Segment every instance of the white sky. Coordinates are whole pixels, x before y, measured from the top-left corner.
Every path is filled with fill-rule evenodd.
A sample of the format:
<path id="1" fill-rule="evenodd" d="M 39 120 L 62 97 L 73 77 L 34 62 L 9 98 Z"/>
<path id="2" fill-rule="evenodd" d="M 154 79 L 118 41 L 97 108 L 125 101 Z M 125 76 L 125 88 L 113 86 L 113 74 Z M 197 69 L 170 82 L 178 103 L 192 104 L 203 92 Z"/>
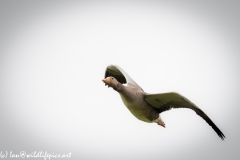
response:
<path id="1" fill-rule="evenodd" d="M 153 1 L 146 3 L 139 2 L 125 3 L 96 3 L 74 2 L 61 2 L 41 3 L 3 4 L 5 10 L 1 11 L 4 24 L 1 33 L 5 36 L 1 48 L 0 70 L 1 80 L 1 139 L 2 143 L 1 150 L 18 152 L 24 150 L 28 152 L 39 151 L 45 151 L 57 153 L 72 153 L 72 159 L 148 159 L 212 159 L 238 159 L 239 155 L 236 147 L 240 145 L 237 137 L 239 131 L 237 123 L 239 80 L 239 50 L 234 35 L 237 27 L 229 22 L 240 24 L 233 20 L 222 16 L 226 13 L 221 8 L 234 11 L 234 5 L 228 6 L 221 4 L 211 11 L 210 6 L 204 7 L 204 3 L 194 4 L 157 3 Z M 160 114 L 167 125 L 165 129 L 155 124 L 150 124 L 139 121 L 131 115 L 121 101 L 120 96 L 115 91 L 104 86 L 102 80 L 106 66 L 110 64 L 118 64 L 148 93 L 168 92 L 175 91 L 187 97 L 202 109 L 213 121 L 228 138 L 223 142 L 206 122 L 192 111 L 185 109 L 178 109 Z"/>

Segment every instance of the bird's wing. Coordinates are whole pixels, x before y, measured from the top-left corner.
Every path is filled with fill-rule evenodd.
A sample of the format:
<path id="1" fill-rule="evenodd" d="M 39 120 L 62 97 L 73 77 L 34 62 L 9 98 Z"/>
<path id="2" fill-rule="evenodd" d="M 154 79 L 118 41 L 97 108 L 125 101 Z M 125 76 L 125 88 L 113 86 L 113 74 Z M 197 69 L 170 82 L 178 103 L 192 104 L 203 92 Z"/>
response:
<path id="1" fill-rule="evenodd" d="M 117 81 L 121 83 L 121 84 L 125 84 L 132 85 L 136 87 L 139 87 L 139 85 L 126 73 L 123 69 L 116 65 L 110 65 L 108 66 L 107 67 L 105 72 L 105 76 L 104 76 L 105 78 L 111 76 L 117 79 Z"/>
<path id="2" fill-rule="evenodd" d="M 173 108 L 188 108 L 193 110 L 207 122 L 215 131 L 222 140 L 226 137 L 224 135 L 220 130 L 213 122 L 202 110 L 189 100 L 183 96 L 179 94 L 174 92 L 169 92 L 171 93 L 150 94 L 146 94 L 145 101 L 147 102 L 152 106 L 156 108 L 159 112 L 160 113 L 169 109 L 172 107 Z"/>

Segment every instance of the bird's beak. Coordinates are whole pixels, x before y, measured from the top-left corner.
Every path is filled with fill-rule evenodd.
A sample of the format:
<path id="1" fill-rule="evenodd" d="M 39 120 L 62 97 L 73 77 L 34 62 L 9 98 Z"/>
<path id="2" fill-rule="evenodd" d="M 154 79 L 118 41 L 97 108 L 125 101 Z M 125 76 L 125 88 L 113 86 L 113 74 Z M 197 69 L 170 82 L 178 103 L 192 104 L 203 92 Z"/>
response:
<path id="1" fill-rule="evenodd" d="M 102 79 L 102 80 L 106 85 L 107 80 L 106 79 Z"/>
<path id="2" fill-rule="evenodd" d="M 108 77 L 102 80 L 105 84 L 105 87 L 107 84 L 109 88 L 109 85 L 108 85 L 110 82 L 110 78 Z"/>

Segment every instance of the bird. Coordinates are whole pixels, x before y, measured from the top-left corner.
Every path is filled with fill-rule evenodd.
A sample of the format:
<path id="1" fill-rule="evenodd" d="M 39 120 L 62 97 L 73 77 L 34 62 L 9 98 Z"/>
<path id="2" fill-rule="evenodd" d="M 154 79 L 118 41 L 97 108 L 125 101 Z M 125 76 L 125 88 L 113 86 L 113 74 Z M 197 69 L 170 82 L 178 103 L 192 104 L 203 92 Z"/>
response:
<path id="1" fill-rule="evenodd" d="M 138 119 L 145 122 L 152 123 L 156 123 L 160 126 L 165 128 L 165 124 L 160 115 L 162 112 L 170 110 L 173 108 L 187 108 L 192 110 L 196 112 L 196 114 L 203 118 L 213 129 L 222 140 L 224 140 L 225 136 L 221 131 L 207 115 L 202 110 L 189 100 L 183 96 L 178 93 L 174 92 L 162 93 L 155 93 L 153 94 L 145 92 L 122 68 L 120 66 L 111 64 L 106 67 L 104 78 L 102 80 L 105 85 L 112 88 L 119 93 L 122 100 L 124 104 L 133 115 Z"/>

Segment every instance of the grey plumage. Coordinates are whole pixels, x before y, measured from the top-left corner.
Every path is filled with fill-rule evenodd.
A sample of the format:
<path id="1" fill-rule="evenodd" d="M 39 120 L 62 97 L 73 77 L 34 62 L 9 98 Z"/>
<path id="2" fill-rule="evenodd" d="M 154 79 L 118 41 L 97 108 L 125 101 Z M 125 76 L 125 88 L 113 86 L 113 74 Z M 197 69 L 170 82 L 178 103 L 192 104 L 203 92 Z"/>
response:
<path id="1" fill-rule="evenodd" d="M 147 122 L 155 122 L 159 119 L 161 121 L 159 114 L 163 112 L 172 108 L 187 108 L 191 109 L 196 112 L 196 114 L 202 117 L 214 130 L 223 141 L 225 137 L 220 130 L 213 122 L 202 110 L 189 100 L 183 96 L 179 94 L 174 92 L 154 94 L 150 94 L 143 91 L 141 87 L 126 73 L 123 69 L 116 65 L 109 65 L 106 69 L 104 83 L 111 87 L 119 93 L 125 105 L 134 116 L 140 120 Z M 108 79 L 107 77 L 113 77 Z M 127 84 L 126 86 L 122 84 Z"/>

